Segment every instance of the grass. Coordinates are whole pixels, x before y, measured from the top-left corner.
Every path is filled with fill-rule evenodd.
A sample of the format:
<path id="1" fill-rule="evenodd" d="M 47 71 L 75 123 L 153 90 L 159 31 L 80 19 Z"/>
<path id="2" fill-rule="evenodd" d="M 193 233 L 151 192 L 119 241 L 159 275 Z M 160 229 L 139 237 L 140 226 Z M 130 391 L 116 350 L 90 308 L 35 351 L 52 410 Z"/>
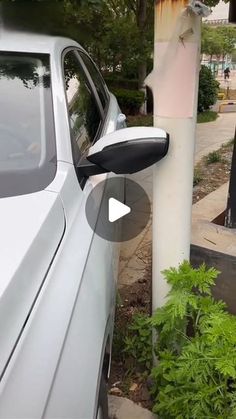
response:
<path id="1" fill-rule="evenodd" d="M 127 125 L 128 127 L 133 126 L 153 126 L 153 117 L 152 113 L 147 115 L 131 115 L 127 116 Z M 217 119 L 218 115 L 216 112 L 212 111 L 206 111 L 198 114 L 197 121 L 198 123 L 202 123 L 214 121 Z"/>
<path id="2" fill-rule="evenodd" d="M 211 164 L 216 163 L 221 161 L 221 156 L 219 151 L 214 151 L 210 153 L 206 156 L 206 162 L 208 165 Z"/>
<path id="3" fill-rule="evenodd" d="M 197 121 L 198 123 L 202 123 L 211 122 L 216 120 L 218 116 L 217 112 L 211 111 L 204 111 L 206 112 L 199 113 L 197 117 Z"/>

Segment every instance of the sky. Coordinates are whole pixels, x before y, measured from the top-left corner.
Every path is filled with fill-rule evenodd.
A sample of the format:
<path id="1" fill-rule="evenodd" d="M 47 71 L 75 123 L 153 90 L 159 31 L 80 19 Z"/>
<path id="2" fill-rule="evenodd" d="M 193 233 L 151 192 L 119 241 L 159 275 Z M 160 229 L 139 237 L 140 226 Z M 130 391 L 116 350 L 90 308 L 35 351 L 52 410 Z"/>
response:
<path id="1" fill-rule="evenodd" d="M 217 6 L 213 8 L 213 11 L 211 15 L 207 18 L 207 20 L 224 19 L 228 19 L 229 8 L 229 4 L 226 4 L 222 1 L 220 1 L 220 2 Z"/>

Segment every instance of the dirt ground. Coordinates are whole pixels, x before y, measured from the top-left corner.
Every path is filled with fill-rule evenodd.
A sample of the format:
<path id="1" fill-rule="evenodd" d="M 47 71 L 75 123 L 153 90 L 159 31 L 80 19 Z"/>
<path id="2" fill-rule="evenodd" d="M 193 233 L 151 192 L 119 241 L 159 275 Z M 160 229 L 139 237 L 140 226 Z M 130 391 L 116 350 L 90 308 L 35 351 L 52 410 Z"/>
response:
<path id="1" fill-rule="evenodd" d="M 214 163 L 208 163 L 207 159 L 210 158 L 211 153 L 207 156 L 202 158 L 200 162 L 195 166 L 195 179 L 193 191 L 193 203 L 195 203 L 201 199 L 208 194 L 212 192 L 218 188 L 223 184 L 229 180 L 231 165 L 233 146 L 232 140 L 226 145 L 221 147 L 217 152 L 220 157 L 219 161 Z"/>
<path id="2" fill-rule="evenodd" d="M 141 279 L 129 286 L 125 286 L 119 290 L 118 301 L 116 311 L 115 327 L 113 345 L 113 354 L 111 372 L 109 383 L 110 394 L 126 397 L 146 408 L 151 409 L 152 403 L 148 389 L 148 377 L 144 370 L 138 371 L 134 367 L 132 359 L 127 358 L 126 354 L 123 353 L 124 347 L 124 339 L 127 334 L 127 329 L 132 320 L 133 315 L 137 313 L 151 314 L 151 244 L 145 248 L 146 257 L 145 260 L 145 273 Z M 141 254 L 143 249 L 138 249 Z"/>
<path id="3" fill-rule="evenodd" d="M 124 353 L 124 339 L 127 333 L 128 326 L 132 320 L 133 315 L 138 312 L 151 314 L 151 244 L 147 247 L 138 249 L 139 255 L 145 262 L 146 267 L 143 277 L 133 284 L 122 288 L 119 292 L 116 313 L 116 317 L 113 348 L 113 354 L 111 372 L 109 383 L 109 390 L 111 394 L 126 397 L 143 406 L 151 410 L 152 406 L 152 401 L 148 390 L 150 379 L 144 371 L 139 371 L 133 368 L 131 360 L 126 357 Z M 220 148 L 216 155 L 204 157 L 195 167 L 195 184 L 193 190 L 193 203 L 198 201 L 211 192 L 229 180 L 233 147 L 232 141 Z M 215 162 L 209 163 L 213 160 L 219 160 Z"/>

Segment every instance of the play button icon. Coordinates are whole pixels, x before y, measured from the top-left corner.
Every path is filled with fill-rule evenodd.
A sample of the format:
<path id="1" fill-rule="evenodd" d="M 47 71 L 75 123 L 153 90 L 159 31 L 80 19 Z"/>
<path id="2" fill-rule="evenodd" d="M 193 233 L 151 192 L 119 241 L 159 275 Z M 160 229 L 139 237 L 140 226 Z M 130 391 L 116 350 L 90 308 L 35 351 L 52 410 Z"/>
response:
<path id="1" fill-rule="evenodd" d="M 108 205 L 109 205 L 108 212 L 108 218 L 110 222 L 114 222 L 123 217 L 131 212 L 131 208 L 114 198 L 109 198 Z"/>
<path id="2" fill-rule="evenodd" d="M 129 240 L 140 234 L 147 224 L 150 218 L 151 208 L 150 202 L 147 194 L 143 188 L 137 183 L 127 178 L 119 176 L 108 176 L 107 180 L 99 183 L 94 187 L 88 196 L 85 209 L 87 220 L 94 233 L 106 240 L 116 242 L 120 242 Z"/>

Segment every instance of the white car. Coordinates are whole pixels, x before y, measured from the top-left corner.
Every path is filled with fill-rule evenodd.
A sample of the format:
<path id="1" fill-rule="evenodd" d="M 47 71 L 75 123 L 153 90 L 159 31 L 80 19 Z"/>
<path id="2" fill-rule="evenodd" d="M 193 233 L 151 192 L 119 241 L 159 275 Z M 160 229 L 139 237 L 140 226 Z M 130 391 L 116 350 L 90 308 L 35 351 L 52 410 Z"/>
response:
<path id="1" fill-rule="evenodd" d="M 123 174 L 136 172 L 156 162 L 166 154 L 168 149 L 168 136 L 163 130 L 155 128 L 124 128 L 124 120 L 114 96 L 110 94 L 98 70 L 86 52 L 74 41 L 64 38 L 9 32 L 0 33 L 0 314 L 0 419 L 24 419 L 47 418 L 84 419 L 107 418 L 106 380 L 109 372 L 115 304 L 115 286 L 118 268 L 118 245 L 107 241 L 94 233 L 88 224 L 85 213 L 86 198 L 97 183 L 108 178 L 110 172 Z"/>

